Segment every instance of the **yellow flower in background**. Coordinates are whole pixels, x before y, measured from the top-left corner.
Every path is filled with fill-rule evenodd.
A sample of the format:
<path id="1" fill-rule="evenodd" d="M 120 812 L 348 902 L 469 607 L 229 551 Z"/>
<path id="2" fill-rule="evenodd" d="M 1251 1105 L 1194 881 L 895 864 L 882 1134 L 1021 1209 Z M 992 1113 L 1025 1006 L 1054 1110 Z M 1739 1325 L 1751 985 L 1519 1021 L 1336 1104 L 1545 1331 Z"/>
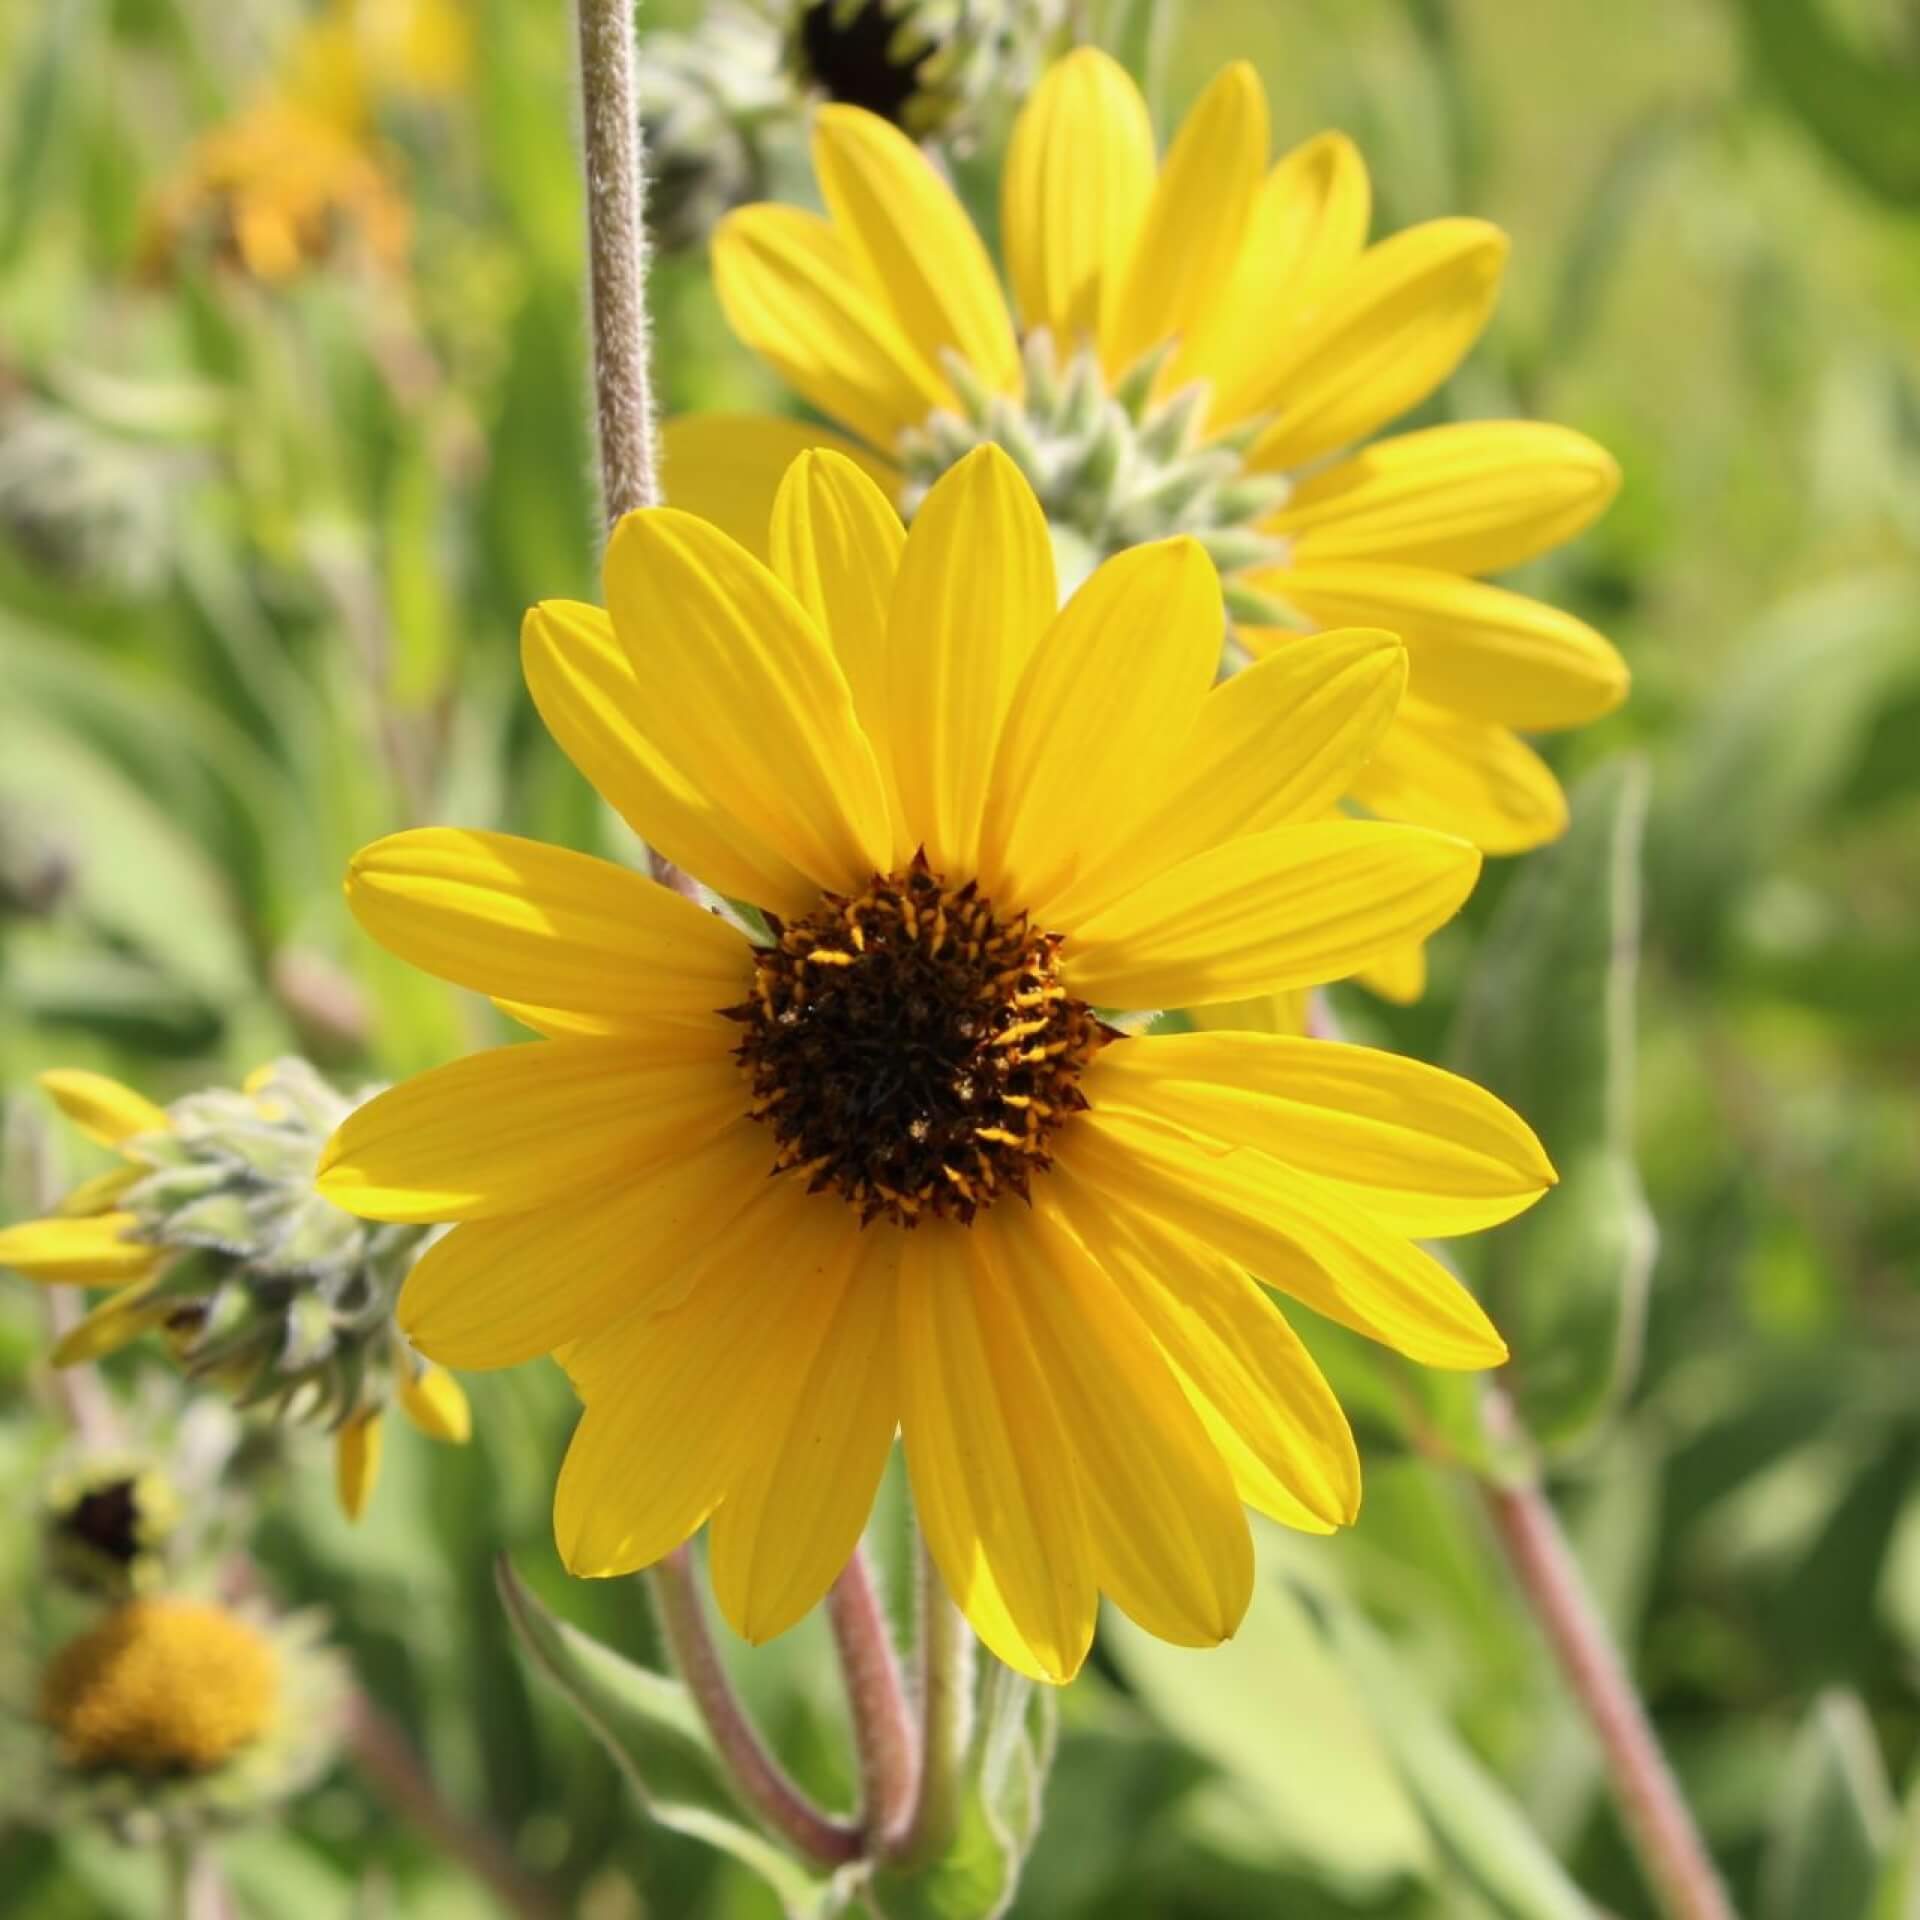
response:
<path id="1" fill-rule="evenodd" d="M 103 1075 L 79 1070 L 45 1072 L 39 1083 L 83 1133 L 119 1154 L 124 1164 L 79 1185 L 48 1218 L 0 1228 L 0 1265 L 40 1282 L 112 1289 L 54 1347 L 53 1362 L 64 1367 L 102 1358 L 151 1331 L 160 1331 L 183 1369 L 251 1403 L 272 1401 L 282 1413 L 333 1422 L 340 1504 L 356 1520 L 370 1497 L 380 1461 L 380 1408 L 390 1396 L 428 1436 L 460 1445 L 470 1438 L 470 1411 L 458 1382 L 414 1353 L 391 1327 L 397 1265 L 412 1255 L 419 1235 L 376 1236 L 316 1193 L 312 1179 L 320 1143 L 349 1105 L 302 1062 L 282 1060 L 259 1069 L 239 1092 L 217 1089 L 189 1096 L 167 1110 Z"/>
<path id="2" fill-rule="evenodd" d="M 1324 817 L 1391 722 L 1406 670 L 1399 641 L 1365 629 L 1308 637 L 1216 687 L 1222 608 L 1217 571 L 1192 539 L 1150 543 L 1101 564 L 1061 608 L 1046 518 L 1010 459 L 986 446 L 934 483 L 911 528 L 851 461 L 815 452 L 792 465 L 772 506 L 766 565 L 705 519 L 669 508 L 628 515 L 606 555 L 606 610 L 556 601 L 528 615 L 522 657 L 533 698 L 562 749 L 650 846 L 763 919 L 757 936 L 625 867 L 507 835 L 436 828 L 398 833 L 355 856 L 347 894 L 360 923 L 401 958 L 499 1001 L 544 1037 L 472 1056 L 400 1084 L 348 1117 L 322 1159 L 321 1192 L 373 1220 L 459 1222 L 411 1271 L 397 1313 L 411 1340 L 446 1366 L 499 1367 L 558 1353 L 585 1404 L 556 1492 L 556 1540 L 574 1573 L 608 1576 L 651 1564 L 708 1522 L 718 1601 L 749 1640 L 777 1634 L 819 1601 L 857 1543 L 897 1429 L 932 1554 L 982 1639 L 1012 1667 L 1061 1682 L 1082 1663 L 1102 1590 L 1151 1632 L 1211 1645 L 1238 1625 L 1253 1575 L 1244 1502 L 1290 1526 L 1329 1532 L 1356 1512 L 1359 1463 L 1340 1407 L 1261 1282 L 1426 1364 L 1493 1366 L 1505 1349 L 1475 1301 L 1416 1239 L 1476 1230 L 1521 1212 L 1554 1178 L 1534 1135 L 1494 1098 L 1448 1073 L 1361 1048 L 1259 1034 L 1128 1035 L 1096 1010 L 1208 1003 L 1335 979 L 1432 931 L 1467 897 L 1480 859 L 1467 843 L 1418 827 Z"/>
<path id="3" fill-rule="evenodd" d="M 276 1716 L 279 1662 L 270 1638 L 252 1623 L 215 1605 L 169 1596 L 130 1600 L 60 1651 L 43 1677 L 40 1716 L 56 1732 L 64 1764 L 81 1771 L 115 1770 L 160 1776 L 209 1772 L 267 1734 Z"/>
<path id="4" fill-rule="evenodd" d="M 408 205 L 384 167 L 355 132 L 294 99 L 274 95 L 211 129 L 196 141 L 177 175 L 152 200 L 145 212 L 141 256 L 148 273 L 169 273 L 188 260 L 209 259 L 266 283 L 281 283 L 320 263 L 355 260 L 383 271 L 396 271 L 404 262 L 412 226 Z"/>
<path id="5" fill-rule="evenodd" d="M 36 1803 L 46 1814 L 97 1816 L 119 1836 L 164 1835 L 180 1839 L 230 1828 L 310 1785 L 335 1759 L 349 1687 L 343 1663 L 322 1642 L 320 1621 L 312 1613 L 275 1618 L 175 1591 L 127 1598 L 50 1653 L 40 1673 L 35 1716 L 44 1732 L 45 1755 Z"/>
<path id="6" fill-rule="evenodd" d="M 467 8 L 456 0 L 330 0 L 320 14 L 297 35 L 283 66 L 283 88 L 287 95 L 346 130 L 369 127 L 383 105 L 444 102 L 461 94 L 470 80 L 473 58 L 473 28 Z"/>
<path id="7" fill-rule="evenodd" d="M 968 215 L 925 156 L 885 121 L 847 106 L 820 110 L 812 148 L 826 215 L 764 203 L 731 214 L 714 238 L 715 283 L 732 327 L 810 404 L 855 438 L 772 417 L 693 416 L 668 427 L 668 495 L 758 544 L 777 476 L 802 445 L 838 445 L 910 512 L 930 480 L 981 439 L 999 439 L 1030 475 L 1056 529 L 1100 556 L 1166 532 L 1192 531 L 1221 565 L 1237 636 L 1256 658 L 1289 649 L 1303 632 L 1361 622 L 1405 638 L 1410 682 L 1397 719 L 1353 778 L 1350 795 L 1379 816 L 1425 822 L 1504 854 L 1542 843 L 1564 827 L 1564 800 L 1550 772 L 1518 735 L 1590 722 L 1624 698 L 1628 673 L 1610 644 L 1573 616 L 1481 580 L 1568 540 L 1601 513 L 1618 485 L 1614 461 L 1583 435 L 1551 425 L 1504 421 L 1441 426 L 1361 445 L 1449 377 L 1488 321 L 1508 248 L 1504 235 L 1478 219 L 1437 219 L 1368 246 L 1371 193 L 1359 153 L 1337 133 L 1314 138 L 1269 168 L 1267 101 L 1244 63 L 1219 75 L 1158 165 L 1146 108 L 1132 80 L 1105 54 L 1084 48 L 1052 68 L 1016 122 L 1003 177 L 1002 233 L 1014 312 Z M 1415 957 L 1398 957 L 1399 991 L 1416 991 Z"/>

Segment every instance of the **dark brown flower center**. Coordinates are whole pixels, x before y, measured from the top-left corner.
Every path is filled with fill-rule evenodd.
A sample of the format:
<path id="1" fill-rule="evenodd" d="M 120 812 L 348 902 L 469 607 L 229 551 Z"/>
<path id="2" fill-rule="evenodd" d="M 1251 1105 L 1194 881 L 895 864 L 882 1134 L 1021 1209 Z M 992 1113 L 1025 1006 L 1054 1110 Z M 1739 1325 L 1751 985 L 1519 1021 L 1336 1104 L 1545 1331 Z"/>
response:
<path id="1" fill-rule="evenodd" d="M 1086 1101 L 1077 1084 L 1087 1060 L 1114 1035 L 1058 979 L 1059 935 L 1033 929 L 1026 914 L 1001 918 L 973 882 L 950 890 L 921 856 L 904 872 L 879 876 L 859 896 L 826 895 L 817 911 L 793 925 L 770 920 L 776 943 L 757 953 L 753 998 L 726 1013 L 748 1029 L 736 1053 L 752 1081 L 754 1117 L 768 1124 L 777 1139 L 775 1170 L 804 1174 L 811 1192 L 833 1187 L 860 1210 L 862 1224 L 884 1216 L 909 1227 L 930 1216 L 970 1220 L 1007 1190 L 1026 1196 L 1031 1174 L 1050 1165 L 1052 1136 Z"/>
<path id="2" fill-rule="evenodd" d="M 876 0 L 849 7 L 846 0 L 816 0 L 802 13 L 798 30 L 798 61 L 804 77 L 821 88 L 834 101 L 861 107 L 899 125 L 916 89 L 918 66 L 932 48 L 922 43 L 902 62 L 892 57 L 892 44 L 902 25 L 894 10 Z"/>
<path id="3" fill-rule="evenodd" d="M 62 1533 L 123 1565 L 132 1562 L 141 1549 L 138 1493 L 134 1479 L 117 1480 L 84 1494 L 56 1524 Z"/>

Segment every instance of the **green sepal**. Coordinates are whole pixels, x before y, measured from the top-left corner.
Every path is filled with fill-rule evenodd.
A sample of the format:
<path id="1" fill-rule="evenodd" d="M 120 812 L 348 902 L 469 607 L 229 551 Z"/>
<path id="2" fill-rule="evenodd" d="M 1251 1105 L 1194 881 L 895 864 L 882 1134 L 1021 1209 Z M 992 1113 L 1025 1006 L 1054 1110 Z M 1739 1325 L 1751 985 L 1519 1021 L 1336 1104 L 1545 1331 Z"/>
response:
<path id="1" fill-rule="evenodd" d="M 991 1661 L 984 1681 L 966 1788 L 955 1837 L 937 1858 L 915 1870 L 880 1868 L 866 1885 L 863 1895 L 878 1920 L 999 1920 L 1013 1901 L 1024 1862 L 1038 1832 L 1045 1781 L 1057 1743 L 1058 1706 L 1054 1690 L 1040 1687 Z"/>

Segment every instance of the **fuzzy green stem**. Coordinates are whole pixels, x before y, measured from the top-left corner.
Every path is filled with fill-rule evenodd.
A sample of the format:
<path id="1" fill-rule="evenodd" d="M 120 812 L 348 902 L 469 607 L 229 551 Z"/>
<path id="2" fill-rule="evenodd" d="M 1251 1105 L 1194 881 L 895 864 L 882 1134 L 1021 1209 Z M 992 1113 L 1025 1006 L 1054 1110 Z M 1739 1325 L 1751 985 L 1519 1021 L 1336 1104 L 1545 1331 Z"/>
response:
<path id="1" fill-rule="evenodd" d="M 907 1701 L 893 1640 L 864 1550 L 858 1549 L 828 1594 L 826 1612 L 844 1679 L 861 1783 L 861 1818 L 867 1853 L 883 1853 L 903 1832 L 913 1812 L 919 1760 L 916 1725 Z"/>
<path id="2" fill-rule="evenodd" d="M 801 1852 L 824 1865 L 840 1865 L 861 1857 L 863 1837 L 860 1827 L 825 1814 L 794 1782 L 763 1742 L 734 1689 L 715 1643 L 691 1558 L 684 1546 L 650 1569 L 650 1589 L 673 1666 L 698 1708 L 715 1748 L 742 1798 L 764 1822 Z"/>
<path id="3" fill-rule="evenodd" d="M 915 1698 L 921 1741 L 914 1808 L 892 1856 L 905 1867 L 924 1865 L 946 1849 L 958 1827 L 972 1727 L 974 1643 L 970 1630 L 950 1596 L 923 1538 L 919 1546 L 917 1586 L 918 1631 L 915 1658 Z"/>
<path id="4" fill-rule="evenodd" d="M 1625 1830 L 1668 1920 L 1736 1920 L 1733 1910 L 1700 1832 L 1675 1779 L 1633 1680 L 1602 1618 L 1558 1518 L 1538 1480 L 1531 1473 L 1513 1484 L 1484 1482 L 1487 1503 L 1510 1566 L 1599 1744 Z M 1491 1388 L 1485 1405 L 1488 1428 L 1503 1445 L 1522 1438 L 1517 1415 L 1505 1395 Z"/>
<path id="5" fill-rule="evenodd" d="M 633 0 L 577 0 L 596 408 L 606 517 L 610 525 L 628 511 L 659 504 L 647 307 L 642 143 L 636 93 Z"/>

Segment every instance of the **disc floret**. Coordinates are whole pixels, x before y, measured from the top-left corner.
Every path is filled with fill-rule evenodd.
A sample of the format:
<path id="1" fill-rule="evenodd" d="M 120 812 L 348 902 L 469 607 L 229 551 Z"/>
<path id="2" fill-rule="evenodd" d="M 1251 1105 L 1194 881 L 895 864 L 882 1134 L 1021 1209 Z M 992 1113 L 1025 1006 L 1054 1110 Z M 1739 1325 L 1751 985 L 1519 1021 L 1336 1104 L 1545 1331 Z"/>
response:
<path id="1" fill-rule="evenodd" d="M 826 894 L 818 910 L 791 925 L 769 919 L 774 941 L 757 954 L 752 998 L 725 1012 L 748 1029 L 735 1053 L 752 1082 L 752 1116 L 768 1125 L 777 1142 L 774 1171 L 801 1174 L 812 1192 L 834 1189 L 858 1209 L 863 1224 L 882 1218 L 911 1227 L 930 1217 L 968 1222 L 1007 1191 L 1026 1196 L 1032 1175 L 1050 1165 L 1053 1136 L 1087 1102 L 1077 1083 L 1086 1063 L 1114 1034 L 1060 980 L 1061 936 L 1035 927 L 1026 913 L 1000 915 L 973 879 L 951 888 L 920 854 L 905 871 L 876 876 L 860 895 Z"/>

